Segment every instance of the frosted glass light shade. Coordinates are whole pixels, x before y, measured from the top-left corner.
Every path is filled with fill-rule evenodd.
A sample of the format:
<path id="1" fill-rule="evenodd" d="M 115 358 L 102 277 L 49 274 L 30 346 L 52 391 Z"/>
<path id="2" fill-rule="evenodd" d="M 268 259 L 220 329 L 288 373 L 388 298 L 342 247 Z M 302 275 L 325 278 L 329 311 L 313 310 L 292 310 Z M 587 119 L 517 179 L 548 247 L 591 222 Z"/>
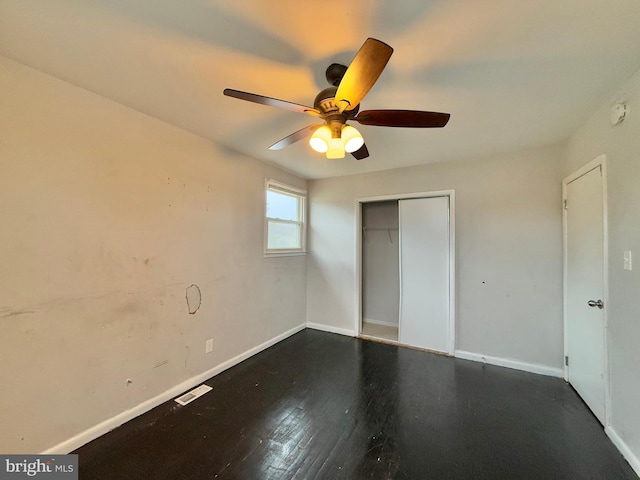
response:
<path id="1" fill-rule="evenodd" d="M 331 139 L 331 131 L 329 127 L 324 125 L 314 132 L 309 141 L 311 148 L 320 153 L 324 153 L 328 151 L 330 147 Z"/>
<path id="2" fill-rule="evenodd" d="M 344 146 L 344 150 L 350 153 L 356 151 L 365 143 L 363 138 L 357 129 L 348 125 L 343 127 L 341 135 Z"/>
<path id="3" fill-rule="evenodd" d="M 331 159 L 337 159 L 345 157 L 345 149 L 341 138 L 331 138 L 329 150 L 326 153 L 326 158 Z"/>

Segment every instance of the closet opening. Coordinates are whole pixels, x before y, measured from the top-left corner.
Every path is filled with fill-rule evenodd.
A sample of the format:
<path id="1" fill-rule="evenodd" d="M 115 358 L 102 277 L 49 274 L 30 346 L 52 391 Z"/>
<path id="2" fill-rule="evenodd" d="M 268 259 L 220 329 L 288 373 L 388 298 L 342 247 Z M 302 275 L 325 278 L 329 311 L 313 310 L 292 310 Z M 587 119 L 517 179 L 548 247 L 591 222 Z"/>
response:
<path id="1" fill-rule="evenodd" d="M 455 291 L 454 190 L 446 191 L 363 198 L 356 199 L 357 258 L 356 275 L 356 334 L 362 338 L 394 343 L 449 355 L 453 355 L 455 346 Z"/>

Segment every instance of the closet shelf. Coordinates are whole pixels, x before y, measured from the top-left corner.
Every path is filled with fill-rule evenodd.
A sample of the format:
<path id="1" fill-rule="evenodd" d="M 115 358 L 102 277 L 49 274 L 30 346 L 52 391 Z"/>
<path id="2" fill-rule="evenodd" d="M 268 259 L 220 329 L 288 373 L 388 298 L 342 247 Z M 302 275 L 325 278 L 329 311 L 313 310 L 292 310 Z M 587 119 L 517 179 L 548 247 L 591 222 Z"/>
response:
<path id="1" fill-rule="evenodd" d="M 391 231 L 397 231 L 400 229 L 396 227 L 388 227 L 390 228 L 382 227 L 362 227 L 363 232 L 366 240 L 367 239 L 368 241 L 368 236 L 367 231 L 387 231 L 389 238 L 390 242 L 393 243 L 393 241 L 391 235 Z"/>

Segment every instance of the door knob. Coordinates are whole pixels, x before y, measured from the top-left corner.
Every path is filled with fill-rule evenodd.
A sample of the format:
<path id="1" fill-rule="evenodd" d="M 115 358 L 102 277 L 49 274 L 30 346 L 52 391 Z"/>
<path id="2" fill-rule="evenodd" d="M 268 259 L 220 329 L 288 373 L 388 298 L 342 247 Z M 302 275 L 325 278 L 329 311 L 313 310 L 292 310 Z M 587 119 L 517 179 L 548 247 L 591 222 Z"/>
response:
<path id="1" fill-rule="evenodd" d="M 588 305 L 591 307 L 598 307 L 599 309 L 603 309 L 604 305 L 601 299 L 597 300 L 598 301 L 590 300 L 588 301 Z"/>

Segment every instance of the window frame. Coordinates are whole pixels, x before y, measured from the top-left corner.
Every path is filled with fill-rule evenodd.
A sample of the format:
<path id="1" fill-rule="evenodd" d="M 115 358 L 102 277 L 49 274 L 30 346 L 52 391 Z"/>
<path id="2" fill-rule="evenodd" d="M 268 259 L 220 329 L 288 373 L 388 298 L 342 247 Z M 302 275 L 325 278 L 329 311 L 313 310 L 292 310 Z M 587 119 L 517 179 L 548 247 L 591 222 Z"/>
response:
<path id="1" fill-rule="evenodd" d="M 296 187 L 271 179 L 265 179 L 265 191 L 264 198 L 265 202 L 264 209 L 264 227 L 263 252 L 265 257 L 293 256 L 302 255 L 306 255 L 306 249 L 307 229 L 306 220 L 307 190 Z M 269 226 L 270 222 L 283 224 L 296 225 L 299 227 L 300 241 L 300 248 L 268 248 L 268 242 Z M 268 201 L 267 199 L 269 191 L 298 198 L 298 220 L 286 220 L 268 216 Z"/>

